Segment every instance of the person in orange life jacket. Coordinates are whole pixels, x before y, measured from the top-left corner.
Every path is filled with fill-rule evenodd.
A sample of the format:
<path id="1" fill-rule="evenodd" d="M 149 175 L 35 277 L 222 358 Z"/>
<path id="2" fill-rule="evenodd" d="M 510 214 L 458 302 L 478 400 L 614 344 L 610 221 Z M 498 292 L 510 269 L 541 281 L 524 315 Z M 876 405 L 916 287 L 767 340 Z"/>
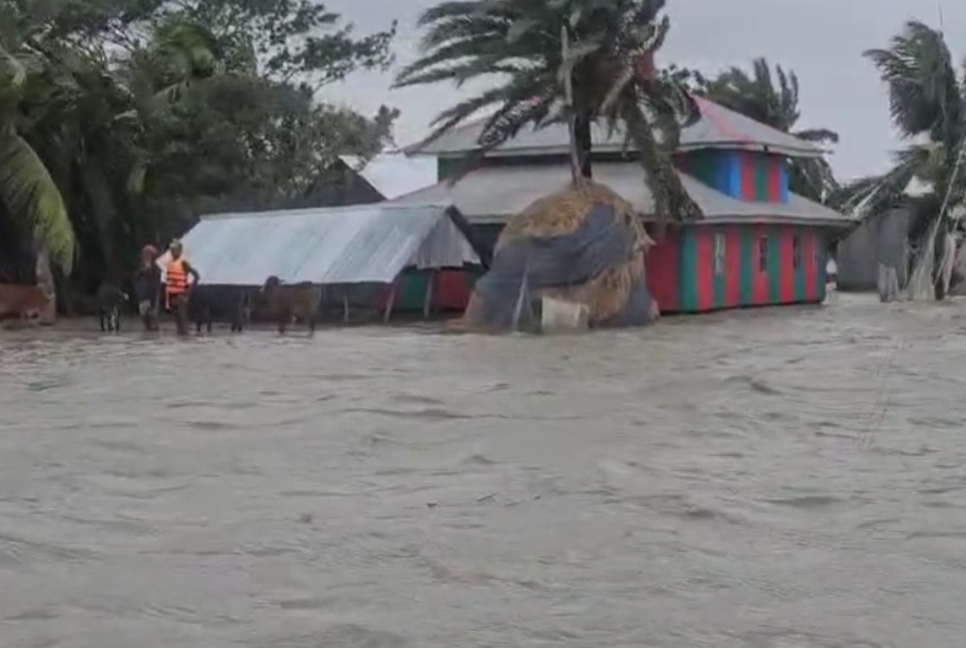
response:
<path id="1" fill-rule="evenodd" d="M 179 336 L 188 334 L 188 299 L 191 288 L 200 281 L 200 275 L 183 257 L 183 247 L 180 241 L 176 239 L 171 244 L 169 248 L 171 259 L 166 266 L 165 291 L 167 307 L 174 316 Z M 189 283 L 189 275 L 194 281 Z"/>

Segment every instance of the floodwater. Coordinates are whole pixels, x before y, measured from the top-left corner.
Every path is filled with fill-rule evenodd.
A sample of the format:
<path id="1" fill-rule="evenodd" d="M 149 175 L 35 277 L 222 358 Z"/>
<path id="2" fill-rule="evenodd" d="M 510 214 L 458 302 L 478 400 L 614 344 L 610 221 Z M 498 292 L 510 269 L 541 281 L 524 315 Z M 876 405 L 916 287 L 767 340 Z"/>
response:
<path id="1" fill-rule="evenodd" d="M 841 296 L 826 308 L 782 309 L 667 320 L 647 330 L 549 338 L 434 335 L 426 330 L 377 328 L 318 332 L 313 339 L 262 332 L 188 340 L 101 336 L 78 330 L 7 332 L 0 336 L 0 632 L 4 648 L 193 648 L 713 647 L 793 648 L 838 646 L 944 648 L 963 644 L 966 584 L 966 303 L 882 306 L 872 299 Z"/>

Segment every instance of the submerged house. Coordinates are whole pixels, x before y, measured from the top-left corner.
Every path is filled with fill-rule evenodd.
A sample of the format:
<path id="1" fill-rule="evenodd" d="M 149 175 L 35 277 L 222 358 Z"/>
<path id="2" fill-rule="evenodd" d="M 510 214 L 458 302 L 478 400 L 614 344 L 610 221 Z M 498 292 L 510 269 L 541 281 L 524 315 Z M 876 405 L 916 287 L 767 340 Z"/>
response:
<path id="1" fill-rule="evenodd" d="M 347 321 L 352 307 L 376 310 L 387 319 L 394 312 L 407 311 L 429 313 L 463 308 L 468 298 L 462 273 L 481 267 L 480 254 L 468 237 L 469 225 L 454 208 L 436 205 L 396 206 L 381 204 L 331 208 L 317 208 L 268 212 L 221 214 L 204 217 L 182 237 L 186 258 L 200 271 L 202 283 L 234 296 L 240 290 L 258 289 L 273 274 L 286 283 L 310 282 L 323 287 L 323 309 L 340 311 Z M 166 254 L 158 260 L 163 269 L 170 256 Z"/>
<path id="2" fill-rule="evenodd" d="M 824 153 L 812 145 L 704 99 L 698 99 L 701 119 L 683 131 L 675 162 L 684 185 L 705 216 L 695 223 L 671 226 L 647 256 L 647 283 L 662 312 L 703 312 L 732 307 L 821 302 L 825 296 L 825 266 L 830 234 L 851 224 L 849 218 L 789 191 L 788 159 L 798 157 L 819 157 Z M 451 186 L 449 181 L 469 154 L 477 150 L 482 120 L 454 130 L 431 143 L 410 148 L 409 155 L 432 155 L 438 159 L 438 184 L 390 200 L 391 205 L 453 204 L 471 224 L 485 254 L 490 252 L 506 221 L 539 198 L 558 190 L 570 182 L 567 127 L 561 123 L 523 132 L 483 158 L 482 164 Z M 598 123 L 593 132 L 593 177 L 633 204 L 650 223 L 659 220 L 638 163 L 624 152 L 624 136 Z"/>

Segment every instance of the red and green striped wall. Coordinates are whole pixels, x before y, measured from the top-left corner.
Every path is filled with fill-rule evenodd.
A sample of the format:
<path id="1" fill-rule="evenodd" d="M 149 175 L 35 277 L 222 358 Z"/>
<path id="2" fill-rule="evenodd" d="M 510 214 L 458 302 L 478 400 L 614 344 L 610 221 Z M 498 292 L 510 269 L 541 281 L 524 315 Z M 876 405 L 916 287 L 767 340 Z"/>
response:
<path id="1" fill-rule="evenodd" d="M 393 311 L 399 313 L 411 313 L 422 312 L 429 284 L 433 282 L 432 295 L 432 308 L 434 312 L 445 312 L 462 311 L 466 308 L 476 280 L 483 274 L 482 268 L 466 268 L 464 269 L 446 269 L 438 271 L 408 269 L 403 271 L 392 284 L 375 286 L 376 294 L 374 305 L 380 310 L 384 310 L 391 295 L 393 299 Z M 357 288 L 354 296 L 361 299 L 362 290 Z"/>
<path id="2" fill-rule="evenodd" d="M 820 228 L 782 225 L 750 225 L 731 224 L 689 226 L 668 232 L 667 237 L 649 251 L 647 262 L 647 278 L 650 289 L 662 312 L 693 313 L 740 307 L 803 303 L 821 303 L 825 297 L 825 255 L 822 232 Z"/>
<path id="3" fill-rule="evenodd" d="M 789 180 L 787 159 L 782 156 L 749 151 L 714 149 L 703 149 L 677 155 L 675 161 L 678 168 L 713 188 L 733 198 L 751 202 L 787 203 L 789 198 Z"/>

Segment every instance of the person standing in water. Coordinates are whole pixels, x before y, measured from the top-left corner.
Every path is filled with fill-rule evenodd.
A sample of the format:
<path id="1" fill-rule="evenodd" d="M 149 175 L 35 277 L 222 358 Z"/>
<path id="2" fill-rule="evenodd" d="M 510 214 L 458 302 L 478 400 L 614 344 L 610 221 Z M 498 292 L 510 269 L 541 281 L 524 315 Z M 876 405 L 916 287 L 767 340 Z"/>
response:
<path id="1" fill-rule="evenodd" d="M 141 252 L 140 266 L 135 274 L 134 281 L 135 294 L 138 306 L 138 311 L 146 331 L 158 331 L 157 319 L 158 315 L 158 304 L 162 287 L 161 272 L 156 263 L 158 255 L 157 249 L 151 245 L 145 245 Z"/>
<path id="2" fill-rule="evenodd" d="M 171 258 L 166 267 L 165 292 L 167 306 L 175 319 L 178 335 L 184 336 L 188 335 L 188 300 L 190 289 L 200 281 L 200 275 L 183 257 L 183 247 L 181 242 L 175 238 L 169 248 Z M 194 280 L 189 283 L 189 275 Z"/>

